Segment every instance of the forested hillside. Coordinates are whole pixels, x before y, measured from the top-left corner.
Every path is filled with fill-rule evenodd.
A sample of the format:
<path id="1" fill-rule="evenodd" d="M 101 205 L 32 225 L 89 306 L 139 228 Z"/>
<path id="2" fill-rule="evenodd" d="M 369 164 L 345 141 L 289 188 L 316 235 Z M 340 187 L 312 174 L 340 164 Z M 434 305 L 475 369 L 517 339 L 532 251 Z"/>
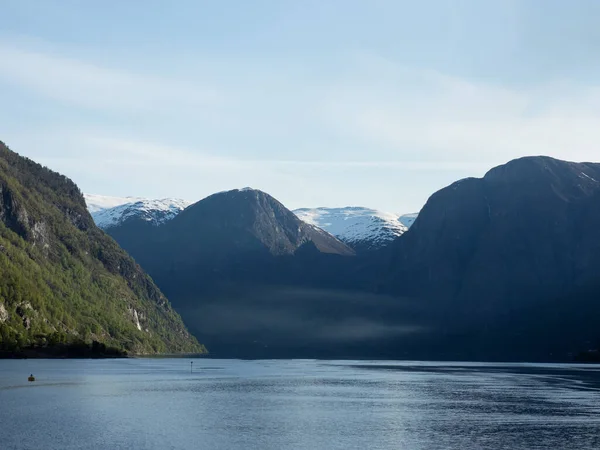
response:
<path id="1" fill-rule="evenodd" d="M 53 348 L 63 344 L 78 345 L 95 342 L 132 353 L 201 352 L 206 351 L 187 331 L 180 318 L 154 283 L 114 240 L 96 227 L 86 207 L 82 193 L 71 180 L 13 152 L 0 142 L 0 350 L 13 352 L 25 348 Z"/>

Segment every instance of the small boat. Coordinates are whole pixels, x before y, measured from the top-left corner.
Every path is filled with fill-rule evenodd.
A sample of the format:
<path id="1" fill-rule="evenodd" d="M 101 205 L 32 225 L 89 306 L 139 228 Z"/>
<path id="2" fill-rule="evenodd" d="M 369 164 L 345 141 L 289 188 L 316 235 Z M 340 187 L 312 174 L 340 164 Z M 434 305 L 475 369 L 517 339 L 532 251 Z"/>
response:
<path id="1" fill-rule="evenodd" d="M 30 382 L 34 382 L 35 381 L 35 377 L 31 374 L 28 378 L 29 383 Z"/>

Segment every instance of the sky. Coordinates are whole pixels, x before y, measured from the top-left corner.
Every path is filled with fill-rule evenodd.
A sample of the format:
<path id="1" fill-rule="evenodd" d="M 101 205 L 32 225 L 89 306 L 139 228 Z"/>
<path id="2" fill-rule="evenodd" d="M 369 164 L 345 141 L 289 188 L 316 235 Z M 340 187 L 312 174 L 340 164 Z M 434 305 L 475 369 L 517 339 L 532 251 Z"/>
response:
<path id="1" fill-rule="evenodd" d="M 0 139 L 16 151 L 72 178 L 84 192 L 117 196 L 174 197 L 195 201 L 218 191 L 248 186 L 266 191 L 291 208 L 325 206 L 365 206 L 398 213 L 418 211 L 433 192 L 462 177 L 481 176 L 492 167 L 517 157 L 540 154 L 576 161 L 600 161 L 600 0 L 420 0 L 221 0 L 146 0 L 87 2 L 76 0 L 1 0 L 0 43 Z"/>

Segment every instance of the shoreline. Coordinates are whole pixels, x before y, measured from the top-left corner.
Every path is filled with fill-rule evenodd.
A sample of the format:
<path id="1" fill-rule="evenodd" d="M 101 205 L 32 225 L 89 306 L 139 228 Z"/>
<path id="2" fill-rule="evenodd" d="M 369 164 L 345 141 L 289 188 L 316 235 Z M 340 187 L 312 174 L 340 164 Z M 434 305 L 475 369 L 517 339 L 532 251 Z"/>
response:
<path id="1" fill-rule="evenodd" d="M 509 360 L 466 360 L 444 359 L 417 359 L 371 358 L 322 358 L 288 357 L 259 358 L 243 357 L 228 357 L 205 354 L 126 354 L 95 353 L 89 352 L 83 353 L 42 351 L 29 349 L 25 351 L 12 352 L 0 351 L 0 360 L 47 359 L 67 359 L 71 360 L 82 359 L 199 359 L 206 358 L 216 360 L 263 361 L 287 360 L 292 361 L 342 361 L 371 362 L 400 362 L 462 364 L 569 364 L 596 365 L 600 364 L 600 360 L 581 358 L 576 358 L 569 360 L 549 360 L 545 361 Z"/>

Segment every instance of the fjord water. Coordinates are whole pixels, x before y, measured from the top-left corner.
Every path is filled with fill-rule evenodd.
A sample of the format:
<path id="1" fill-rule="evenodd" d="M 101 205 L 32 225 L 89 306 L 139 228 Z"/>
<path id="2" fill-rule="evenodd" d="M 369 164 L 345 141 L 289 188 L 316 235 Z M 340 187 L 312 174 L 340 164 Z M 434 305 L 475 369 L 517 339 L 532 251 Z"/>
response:
<path id="1" fill-rule="evenodd" d="M 0 445 L 3 450 L 134 449 L 164 450 L 175 449 L 443 449 L 448 448 L 465 449 L 600 448 L 600 367 L 579 365 L 489 364 L 280 360 L 256 361 L 195 359 L 191 373 L 188 359 L 126 359 L 122 360 L 32 360 L 0 361 Z M 38 378 L 33 384 L 26 381 L 31 372 Z"/>

